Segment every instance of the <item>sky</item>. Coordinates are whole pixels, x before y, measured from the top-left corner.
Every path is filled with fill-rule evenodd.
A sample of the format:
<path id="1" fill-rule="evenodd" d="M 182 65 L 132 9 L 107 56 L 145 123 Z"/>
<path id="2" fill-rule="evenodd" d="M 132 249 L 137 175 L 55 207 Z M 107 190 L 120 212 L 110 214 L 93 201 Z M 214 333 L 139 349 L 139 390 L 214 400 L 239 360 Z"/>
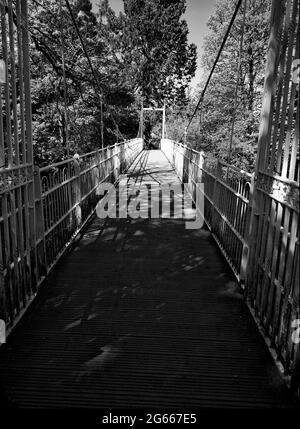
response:
<path id="1" fill-rule="evenodd" d="M 194 78 L 191 83 L 191 86 L 194 87 L 199 83 L 201 76 L 201 71 L 200 60 L 202 48 L 204 37 L 208 32 L 208 28 L 206 27 L 206 23 L 209 17 L 213 11 L 216 0 L 186 0 L 186 12 L 184 18 L 187 22 L 189 30 L 189 43 L 194 43 L 197 47 L 198 56 L 197 63 L 197 69 L 196 74 Z M 109 0 L 109 4 L 116 13 L 123 11 L 123 0 Z M 93 5 L 97 5 L 99 2 L 99 0 L 92 0 Z"/>

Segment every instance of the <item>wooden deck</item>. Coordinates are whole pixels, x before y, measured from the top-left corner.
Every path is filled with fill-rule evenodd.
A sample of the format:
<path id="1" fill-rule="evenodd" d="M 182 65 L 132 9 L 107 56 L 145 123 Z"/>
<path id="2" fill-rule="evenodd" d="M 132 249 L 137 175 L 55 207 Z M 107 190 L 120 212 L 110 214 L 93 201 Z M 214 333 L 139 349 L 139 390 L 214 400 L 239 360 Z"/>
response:
<path id="1" fill-rule="evenodd" d="M 103 221 L 95 217 L 82 238 L 74 243 L 71 250 L 54 269 L 47 282 L 40 290 L 33 307 L 14 331 L 0 351 L 0 365 L 3 394 L 13 406 L 39 408 L 92 407 L 229 407 L 252 408 L 289 406 L 289 397 L 278 371 L 243 300 L 236 283 L 208 230 L 186 230 L 183 220 L 160 219 L 114 220 Z M 140 183 L 177 181 L 175 173 L 160 151 L 144 152 L 131 170 L 131 180 Z"/>

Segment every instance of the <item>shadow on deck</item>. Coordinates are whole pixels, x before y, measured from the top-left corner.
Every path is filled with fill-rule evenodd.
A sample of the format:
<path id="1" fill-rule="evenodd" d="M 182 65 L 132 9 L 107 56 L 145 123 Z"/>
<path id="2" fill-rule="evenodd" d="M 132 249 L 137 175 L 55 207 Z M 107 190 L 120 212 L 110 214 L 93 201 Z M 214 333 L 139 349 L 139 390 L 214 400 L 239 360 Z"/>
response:
<path id="1" fill-rule="evenodd" d="M 34 306 L 11 335 L 6 345 L 1 349 L 0 364 L 4 391 L 16 406 L 25 407 L 164 407 L 277 407 L 288 406 L 288 394 L 276 367 L 242 298 L 234 279 L 207 229 L 186 231 L 183 220 L 160 219 L 114 220 L 103 221 L 95 217 L 81 239 L 74 243 L 72 250 L 58 264 L 37 296 Z M 163 181 L 179 180 L 159 151 L 143 154 L 143 176 L 133 173 L 135 179 Z"/>

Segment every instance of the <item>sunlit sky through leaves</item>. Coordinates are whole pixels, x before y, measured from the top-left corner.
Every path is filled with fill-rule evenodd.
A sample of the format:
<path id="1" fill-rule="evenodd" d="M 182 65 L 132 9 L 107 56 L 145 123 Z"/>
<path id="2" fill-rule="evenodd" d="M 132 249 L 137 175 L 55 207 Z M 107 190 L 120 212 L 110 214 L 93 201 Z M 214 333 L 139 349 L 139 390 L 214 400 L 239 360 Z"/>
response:
<path id="1" fill-rule="evenodd" d="M 198 57 L 198 65 L 195 78 L 192 81 L 191 85 L 195 87 L 199 81 L 201 77 L 201 73 L 200 60 L 201 52 L 203 41 L 204 36 L 208 33 L 208 28 L 206 27 L 206 23 L 214 8 L 216 0 L 186 0 L 186 6 L 187 4 L 186 12 L 184 17 L 188 23 L 189 31 L 189 42 L 195 43 L 197 47 Z M 123 11 L 123 0 L 109 0 L 109 3 L 116 13 Z M 96 11 L 99 0 L 91 0 L 94 6 L 94 10 Z"/>

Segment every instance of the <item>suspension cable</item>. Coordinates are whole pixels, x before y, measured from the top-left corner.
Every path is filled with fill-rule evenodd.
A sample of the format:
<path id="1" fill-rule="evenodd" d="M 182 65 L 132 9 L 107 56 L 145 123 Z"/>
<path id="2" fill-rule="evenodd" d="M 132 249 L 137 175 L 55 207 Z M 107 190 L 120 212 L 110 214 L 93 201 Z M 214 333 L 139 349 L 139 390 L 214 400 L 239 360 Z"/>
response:
<path id="1" fill-rule="evenodd" d="M 69 0 L 65 0 L 66 4 L 68 9 L 73 23 L 76 30 L 78 36 L 80 40 L 84 53 L 88 61 L 89 65 L 90 68 L 95 79 L 97 85 L 100 92 L 100 94 L 102 94 L 102 90 L 99 84 L 97 75 L 96 74 L 94 68 L 92 64 L 88 53 L 84 42 L 78 26 L 73 13 L 72 9 L 70 5 Z"/>
<path id="2" fill-rule="evenodd" d="M 69 0 L 65 0 L 67 6 L 73 23 L 75 27 L 77 34 L 79 38 L 85 55 L 88 61 L 89 66 L 95 79 L 97 87 L 98 87 L 100 94 L 100 101 L 101 127 L 101 146 L 103 147 L 104 144 L 103 139 L 103 92 L 91 61 L 84 42 L 79 29 L 73 13 L 72 9 L 70 5 Z M 112 112 L 108 104 L 106 106 L 109 111 L 110 114 L 117 131 L 123 140 L 126 140 L 124 136 L 121 132 Z"/>
<path id="3" fill-rule="evenodd" d="M 95 79 L 95 81 L 100 93 L 100 112 L 101 120 L 100 118 L 101 136 L 101 148 L 104 144 L 103 135 L 103 127 L 104 129 L 103 120 L 103 103 L 104 99 L 103 92 L 96 74 L 91 61 L 88 53 L 83 39 L 79 29 L 75 18 L 70 4 L 68 0 L 65 0 L 67 7 L 74 25 L 85 55 L 88 61 L 89 66 Z M 110 130 L 114 135 L 119 136 L 125 141 L 126 139 L 120 130 L 117 122 L 114 117 L 112 110 L 108 104 L 106 104 L 106 107 L 109 112 L 117 132 L 115 134 Z M 31 0 L 39 6 L 43 8 L 53 15 L 54 14 L 50 11 L 43 5 L 36 0 Z M 26 28 L 32 33 L 33 34 L 30 28 Z M 66 71 L 66 66 L 65 69 Z"/>
<path id="4" fill-rule="evenodd" d="M 100 96 L 100 113 L 101 117 L 100 120 L 100 124 L 101 132 L 100 130 L 101 138 L 101 147 L 103 148 L 104 144 L 103 137 L 103 92 L 98 80 L 98 76 L 96 74 L 90 58 L 88 53 L 84 42 L 78 26 L 74 16 L 73 11 L 69 2 L 69 0 L 65 0 L 65 2 L 69 11 L 70 15 L 78 36 L 85 55 L 88 61 L 89 66 L 95 79 L 96 84 L 99 90 Z"/>
<path id="5" fill-rule="evenodd" d="M 212 68 L 209 75 L 203 90 L 202 91 L 200 97 L 192 115 L 189 121 L 187 126 L 185 127 L 185 131 L 180 139 L 180 142 L 185 133 L 186 134 L 189 127 L 196 114 L 201 103 L 202 102 L 208 86 L 217 64 L 226 42 L 228 38 L 229 34 L 234 22 L 236 16 L 243 0 L 238 0 L 236 6 L 235 10 L 233 14 L 220 47 Z"/>

